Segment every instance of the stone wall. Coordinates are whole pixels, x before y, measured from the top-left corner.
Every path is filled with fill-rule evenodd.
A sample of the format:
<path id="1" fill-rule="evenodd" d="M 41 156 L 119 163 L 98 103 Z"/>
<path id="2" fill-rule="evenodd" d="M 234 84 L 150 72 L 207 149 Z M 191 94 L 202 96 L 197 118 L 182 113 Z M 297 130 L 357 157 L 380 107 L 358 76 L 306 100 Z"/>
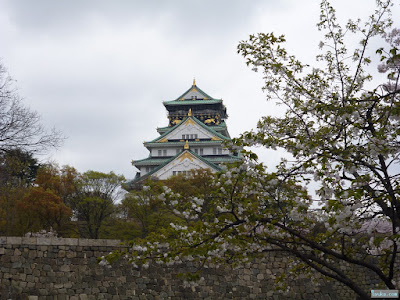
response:
<path id="1" fill-rule="evenodd" d="M 117 240 L 102 240 L 42 238 L 0 237 L 0 299 L 24 299 L 35 300 L 46 299 L 71 300 L 102 299 L 247 299 L 355 299 L 354 294 L 348 289 L 333 282 L 327 282 L 321 279 L 319 286 L 304 278 L 296 278 L 291 284 L 291 289 L 285 293 L 274 291 L 275 276 L 286 269 L 287 257 L 275 254 L 269 255 L 266 259 L 241 268 L 233 269 L 228 267 L 206 269 L 203 274 L 204 280 L 200 282 L 198 286 L 186 286 L 178 273 L 195 269 L 190 263 L 180 266 L 167 267 L 158 265 L 151 266 L 147 269 L 135 268 L 126 261 L 122 260 L 111 267 L 97 265 L 97 258 L 123 246 Z"/>

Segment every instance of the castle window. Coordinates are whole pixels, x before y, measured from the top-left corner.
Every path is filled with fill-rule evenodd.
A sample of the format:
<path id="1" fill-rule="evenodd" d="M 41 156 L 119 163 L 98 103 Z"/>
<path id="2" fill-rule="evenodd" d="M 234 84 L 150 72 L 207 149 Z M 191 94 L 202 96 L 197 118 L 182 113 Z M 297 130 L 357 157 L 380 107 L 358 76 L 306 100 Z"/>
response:
<path id="1" fill-rule="evenodd" d="M 158 150 L 158 156 L 162 156 L 162 150 Z"/>
<path id="2" fill-rule="evenodd" d="M 167 156 L 167 150 L 165 150 L 167 149 L 163 150 L 163 156 Z"/>
<path id="3" fill-rule="evenodd" d="M 200 148 L 200 155 L 203 155 L 203 148 Z"/>

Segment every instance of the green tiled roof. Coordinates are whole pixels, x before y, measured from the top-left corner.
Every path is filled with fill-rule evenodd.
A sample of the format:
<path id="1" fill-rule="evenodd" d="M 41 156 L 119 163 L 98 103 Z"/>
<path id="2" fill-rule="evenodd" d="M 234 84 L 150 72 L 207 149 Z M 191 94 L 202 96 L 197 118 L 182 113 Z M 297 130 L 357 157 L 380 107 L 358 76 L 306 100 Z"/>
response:
<path id="1" fill-rule="evenodd" d="M 180 123 L 174 126 L 170 127 L 170 129 L 155 139 L 151 141 L 147 142 L 145 142 L 145 145 L 156 142 L 162 139 L 171 132 L 180 126 L 189 118 L 190 118 L 194 121 L 199 125 L 208 131 L 213 135 L 218 137 L 223 140 L 225 140 L 229 139 L 229 138 L 220 133 L 216 131 L 212 128 L 210 126 L 206 125 L 195 117 L 191 116 L 192 117 L 187 117 L 183 119 Z M 199 143 L 203 143 L 205 142 L 201 142 Z M 170 143 L 169 141 L 168 144 Z"/>
<path id="2" fill-rule="evenodd" d="M 228 156 L 217 156 L 211 157 L 211 156 L 204 158 L 213 163 L 217 163 L 232 162 L 240 161 L 242 159 L 239 157 L 230 155 Z"/>
<path id="3" fill-rule="evenodd" d="M 133 164 L 136 166 L 158 165 L 163 164 L 167 162 L 172 158 L 170 157 L 166 158 L 162 157 L 163 158 L 155 157 L 150 157 L 143 159 L 139 160 L 135 160 Z M 238 161 L 242 159 L 241 158 L 236 156 L 229 155 L 225 155 L 221 156 L 219 155 L 211 156 L 211 155 L 206 157 L 200 156 L 201 158 L 213 163 L 232 162 Z"/>
<path id="4" fill-rule="evenodd" d="M 223 120 L 220 124 L 216 125 L 207 125 L 209 129 L 210 128 L 216 130 L 226 130 L 227 128 L 226 124 Z M 159 127 L 157 128 L 157 132 L 160 132 L 158 133 L 163 134 L 168 131 L 175 126 L 178 126 L 176 125 L 172 126 Z"/>
<path id="5" fill-rule="evenodd" d="M 136 166 L 156 165 L 162 164 L 169 160 L 171 158 L 161 158 L 149 157 L 147 158 L 133 161 L 133 164 Z"/>
<path id="6" fill-rule="evenodd" d="M 163 134 L 171 128 L 171 126 L 166 126 L 168 127 L 161 127 L 157 128 L 157 132 L 160 134 Z"/>
<path id="7" fill-rule="evenodd" d="M 214 128 L 225 128 L 227 127 L 225 122 L 223 120 L 220 124 L 214 125 L 208 125 L 209 127 Z"/>
<path id="8" fill-rule="evenodd" d="M 128 184 L 133 183 L 134 183 L 145 179 L 149 177 L 153 174 L 159 170 L 178 157 L 186 151 L 188 151 L 194 156 L 208 165 L 212 168 L 218 171 L 222 169 L 221 168 L 206 159 L 195 153 L 190 150 L 186 150 L 182 152 L 181 152 L 170 158 L 165 160 L 165 162 L 146 174 L 145 175 L 133 180 Z"/>
<path id="9" fill-rule="evenodd" d="M 175 106 L 184 105 L 203 104 L 215 104 L 222 103 L 222 99 L 216 99 L 198 100 L 200 99 L 194 100 L 186 99 L 184 100 L 179 100 L 165 101 L 163 102 L 164 106 Z"/>
<path id="10" fill-rule="evenodd" d="M 197 86 L 194 81 L 193 84 L 187 91 L 186 91 L 180 96 L 175 100 L 178 100 L 182 98 L 187 94 L 189 94 L 194 91 L 200 93 L 205 98 L 212 99 L 212 97 L 207 94 L 198 87 Z M 187 98 L 186 98 L 184 99 L 189 99 Z"/>
<path id="11" fill-rule="evenodd" d="M 160 145 L 167 146 L 181 146 L 185 145 L 186 141 L 187 140 L 183 141 L 169 141 L 164 143 L 149 141 L 151 142 L 146 142 L 143 144 L 147 147 L 148 146 L 162 146 Z M 221 141 L 219 140 L 216 141 L 210 140 L 206 141 L 188 141 L 189 146 L 193 146 L 209 144 L 221 144 Z"/>

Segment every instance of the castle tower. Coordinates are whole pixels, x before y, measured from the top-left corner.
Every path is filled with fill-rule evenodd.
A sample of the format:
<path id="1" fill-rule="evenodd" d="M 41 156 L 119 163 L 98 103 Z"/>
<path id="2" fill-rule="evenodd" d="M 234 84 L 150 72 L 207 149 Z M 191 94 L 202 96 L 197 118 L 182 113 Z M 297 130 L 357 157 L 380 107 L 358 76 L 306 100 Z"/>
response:
<path id="1" fill-rule="evenodd" d="M 222 99 L 215 99 L 210 96 L 197 87 L 194 80 L 193 85 L 177 99 L 170 101 L 164 101 L 163 103 L 168 112 L 169 123 L 167 127 L 157 128 L 157 132 L 161 135 L 152 141 L 144 142 L 144 146 L 149 150 L 149 157 L 144 159 L 132 161 L 133 165 L 140 170 L 136 176 L 132 183 L 138 182 L 150 177 L 155 177 L 162 180 L 174 175 L 183 174 L 192 169 L 207 168 L 214 172 L 220 170 L 221 163 L 228 163 L 240 160 L 238 152 L 233 153 L 224 147 L 223 142 L 231 139 L 227 129 L 225 121 L 227 117 L 226 109 L 222 102 Z"/>

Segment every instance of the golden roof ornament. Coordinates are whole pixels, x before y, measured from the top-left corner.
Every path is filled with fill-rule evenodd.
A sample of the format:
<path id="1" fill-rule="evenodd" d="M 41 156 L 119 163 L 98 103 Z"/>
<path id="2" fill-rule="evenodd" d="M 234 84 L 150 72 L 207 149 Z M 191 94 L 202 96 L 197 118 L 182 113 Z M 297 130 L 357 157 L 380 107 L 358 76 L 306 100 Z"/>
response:
<path id="1" fill-rule="evenodd" d="M 191 117 L 192 116 L 192 112 L 191 107 L 188 112 L 188 117 Z"/>
<path id="2" fill-rule="evenodd" d="M 188 150 L 189 148 L 189 144 L 187 139 L 186 142 L 184 146 L 184 150 Z"/>
<path id="3" fill-rule="evenodd" d="M 193 82 L 193 84 L 191 85 L 196 86 L 196 82 L 194 77 Z"/>

